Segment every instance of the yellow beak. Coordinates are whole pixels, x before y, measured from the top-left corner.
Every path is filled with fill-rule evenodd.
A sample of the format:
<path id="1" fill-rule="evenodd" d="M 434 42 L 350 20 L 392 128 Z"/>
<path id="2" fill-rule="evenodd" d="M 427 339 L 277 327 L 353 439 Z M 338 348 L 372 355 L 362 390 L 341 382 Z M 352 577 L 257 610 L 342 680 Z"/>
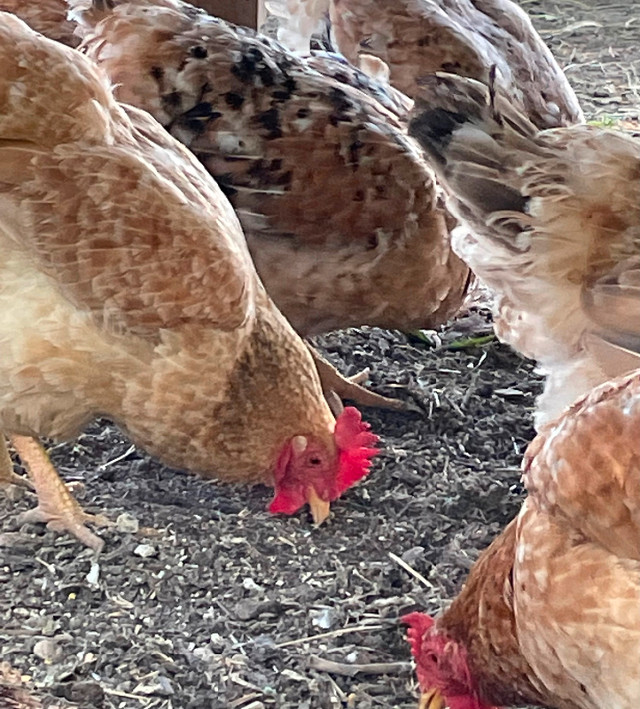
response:
<path id="1" fill-rule="evenodd" d="M 314 488 L 310 487 L 307 494 L 307 500 L 309 504 L 314 522 L 317 526 L 321 524 L 328 518 L 330 511 L 330 503 L 321 499 L 317 494 Z"/>
<path id="2" fill-rule="evenodd" d="M 421 695 L 419 706 L 419 709 L 444 709 L 445 705 L 443 697 L 437 689 L 431 689 Z"/>

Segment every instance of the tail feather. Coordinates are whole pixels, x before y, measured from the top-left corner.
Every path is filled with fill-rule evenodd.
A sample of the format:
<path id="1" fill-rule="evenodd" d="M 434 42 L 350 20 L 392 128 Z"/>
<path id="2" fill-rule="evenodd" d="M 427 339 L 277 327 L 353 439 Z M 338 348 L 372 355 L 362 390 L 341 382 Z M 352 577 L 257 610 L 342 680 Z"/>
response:
<path id="1" fill-rule="evenodd" d="M 434 168 L 449 192 L 451 210 L 472 228 L 472 235 L 453 233 L 453 247 L 485 284 L 497 292 L 496 334 L 528 356 L 536 358 L 548 379 L 539 406 L 538 423 L 557 414 L 573 397 L 605 379 L 640 365 L 640 272 L 638 227 L 640 145 L 626 135 L 589 126 L 574 126 L 541 132 L 492 90 L 470 80 L 446 75 L 426 77 L 410 119 L 410 132 L 432 157 Z"/>
<path id="2" fill-rule="evenodd" d="M 542 150 L 535 140 L 539 130 L 522 114 L 513 109 L 508 102 L 482 83 L 458 76 L 440 73 L 421 79 L 421 90 L 409 120 L 409 132 L 427 152 L 438 175 L 448 187 L 455 207 L 461 217 L 472 225 L 485 227 L 499 212 L 503 219 L 495 236 L 501 242 L 505 236 L 507 246 L 517 247 L 513 237 L 522 231 L 523 225 L 512 218 L 528 213 L 529 199 L 516 180 L 511 179 L 518 165 L 528 153 L 537 154 Z"/>

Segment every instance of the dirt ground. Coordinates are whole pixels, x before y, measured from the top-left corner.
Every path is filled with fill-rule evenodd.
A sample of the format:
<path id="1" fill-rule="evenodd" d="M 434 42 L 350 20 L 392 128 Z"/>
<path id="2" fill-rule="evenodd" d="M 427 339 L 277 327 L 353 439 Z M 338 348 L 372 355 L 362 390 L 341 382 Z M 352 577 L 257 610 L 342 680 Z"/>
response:
<path id="1" fill-rule="evenodd" d="M 369 365 L 374 388 L 413 400 L 422 412 L 403 415 L 366 411 L 366 417 L 383 439 L 384 448 L 370 477 L 336 504 L 330 522 L 316 530 L 305 512 L 291 518 L 272 517 L 265 511 L 270 491 L 220 485 L 167 469 L 135 450 L 113 426 L 96 424 L 77 442 L 52 448 L 54 460 L 67 479 L 84 482 L 83 505 L 120 521 L 117 529 L 100 531 L 107 544 L 98 559 L 75 542 L 32 525 L 19 526 L 16 516 L 33 502 L 0 500 L 0 658 L 18 670 L 45 705 L 145 709 L 323 709 L 416 708 L 416 689 L 399 615 L 418 607 L 434 612 L 454 595 L 479 552 L 518 511 L 522 494 L 518 472 L 521 455 L 532 435 L 531 412 L 540 384 L 530 364 L 497 343 L 460 351 L 449 346 L 464 332 L 490 327 L 478 316 L 442 331 L 439 346 L 381 330 L 339 332 L 321 340 L 324 350 L 349 374 Z M 634 48 L 640 43 L 640 2 L 522 1 L 562 62 L 589 115 L 636 118 L 640 104 Z"/>

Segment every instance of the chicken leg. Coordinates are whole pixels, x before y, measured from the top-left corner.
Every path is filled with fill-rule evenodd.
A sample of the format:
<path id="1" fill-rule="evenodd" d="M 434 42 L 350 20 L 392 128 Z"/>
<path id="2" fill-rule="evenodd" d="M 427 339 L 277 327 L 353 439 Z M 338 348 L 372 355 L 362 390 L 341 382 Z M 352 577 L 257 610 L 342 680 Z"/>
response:
<path id="1" fill-rule="evenodd" d="M 10 441 L 26 468 L 35 488 L 38 499 L 38 506 L 22 515 L 22 521 L 45 523 L 49 529 L 59 532 L 67 532 L 74 536 L 81 542 L 99 552 L 103 548 L 104 541 L 85 526 L 86 522 L 92 522 L 103 526 L 111 523 L 101 515 L 92 515 L 84 512 L 59 476 L 48 455 L 40 443 L 35 438 L 19 435 L 10 435 Z"/>
<path id="2" fill-rule="evenodd" d="M 346 378 L 329 362 L 320 355 L 310 344 L 309 349 L 314 359 L 325 396 L 329 396 L 332 391 L 342 399 L 349 399 L 360 405 L 383 409 L 399 411 L 405 411 L 410 408 L 405 401 L 380 395 L 361 386 L 359 382 L 366 381 L 369 371 L 365 370 L 351 377 Z"/>
<path id="3" fill-rule="evenodd" d="M 9 454 L 4 436 L 0 433 L 0 490 L 6 490 L 14 485 L 28 488 L 32 488 L 31 484 L 28 480 L 21 476 L 16 474 L 13 469 L 13 464 Z"/>

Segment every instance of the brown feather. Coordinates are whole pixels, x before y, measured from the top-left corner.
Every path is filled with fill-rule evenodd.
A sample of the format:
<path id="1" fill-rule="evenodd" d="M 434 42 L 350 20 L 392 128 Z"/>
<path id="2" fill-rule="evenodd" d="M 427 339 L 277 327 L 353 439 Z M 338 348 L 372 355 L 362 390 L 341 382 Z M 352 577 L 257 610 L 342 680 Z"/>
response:
<path id="1" fill-rule="evenodd" d="M 73 47 L 79 44 L 80 38 L 74 34 L 75 23 L 66 18 L 68 8 L 66 0 L 0 0 L 0 10 L 12 13 L 21 18 L 33 29 L 52 39 Z"/>
<path id="2" fill-rule="evenodd" d="M 640 169 L 640 144 L 625 133 L 581 125 L 539 132 L 525 116 L 499 93 L 490 100 L 487 89 L 475 81 L 441 73 L 424 81 L 410 123 L 410 130 L 431 155 L 438 173 L 450 192 L 450 208 L 470 227 L 468 232 L 453 232 L 454 246 L 479 276 L 496 294 L 496 333 L 528 357 L 536 358 L 548 378 L 537 411 L 538 424 L 551 419 L 577 398 L 608 379 L 640 367 L 640 195 L 638 177 Z"/>
<path id="3" fill-rule="evenodd" d="M 474 685 L 485 704 L 500 705 L 532 703 L 557 709 L 597 709 L 603 706 L 634 709 L 640 700 L 640 679 L 637 668 L 640 645 L 640 479 L 640 374 L 635 374 L 606 383 L 567 410 L 555 423 L 548 424 L 529 447 L 523 465 L 528 497 L 517 519 L 512 522 L 482 555 L 472 569 L 462 592 L 437 622 L 436 631 L 465 647 Z"/>
<path id="4" fill-rule="evenodd" d="M 360 51 L 373 54 L 389 65 L 391 84 L 412 98 L 418 95 L 420 78 L 441 71 L 471 78 L 487 84 L 492 68 L 496 67 L 496 83 L 503 93 L 540 128 L 568 125 L 584 120 L 578 101 L 563 73 L 524 11 L 509 0 L 331 0 L 331 18 L 339 49 L 352 61 L 357 62 Z"/>

